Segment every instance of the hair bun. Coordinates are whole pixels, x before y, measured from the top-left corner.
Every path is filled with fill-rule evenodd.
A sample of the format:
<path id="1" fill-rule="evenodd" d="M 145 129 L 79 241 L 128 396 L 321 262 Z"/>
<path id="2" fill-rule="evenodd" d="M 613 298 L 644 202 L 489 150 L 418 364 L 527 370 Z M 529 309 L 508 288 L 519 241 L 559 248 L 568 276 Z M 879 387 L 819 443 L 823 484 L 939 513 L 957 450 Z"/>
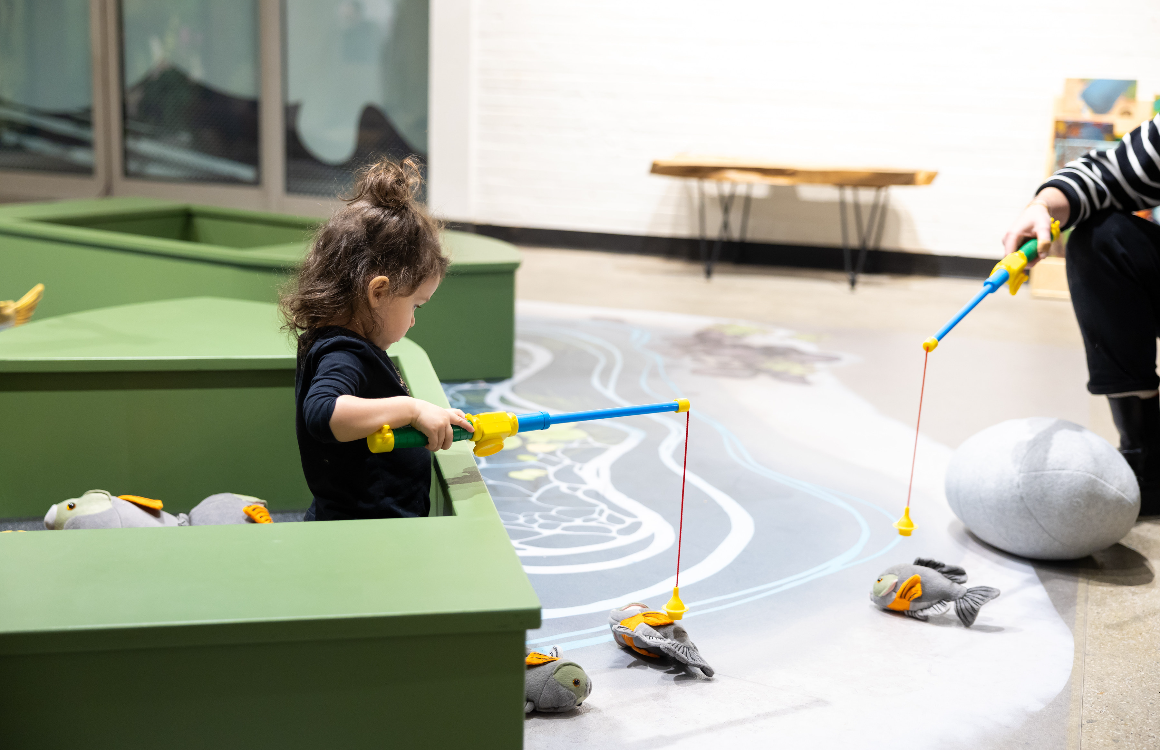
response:
<path id="1" fill-rule="evenodd" d="M 380 208 L 396 207 L 414 202 L 422 184 L 421 162 L 415 156 L 409 156 L 401 162 L 384 159 L 376 163 L 369 165 L 358 172 L 352 196 L 348 198 L 349 202 L 363 201 Z"/>

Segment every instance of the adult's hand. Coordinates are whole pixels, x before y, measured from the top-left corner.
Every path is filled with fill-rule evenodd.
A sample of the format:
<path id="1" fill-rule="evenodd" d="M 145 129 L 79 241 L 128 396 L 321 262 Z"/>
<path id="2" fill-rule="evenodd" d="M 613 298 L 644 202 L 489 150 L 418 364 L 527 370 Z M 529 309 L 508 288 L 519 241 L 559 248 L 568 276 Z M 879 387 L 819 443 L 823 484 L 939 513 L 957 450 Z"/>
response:
<path id="1" fill-rule="evenodd" d="M 1052 241 L 1051 225 L 1053 218 L 1062 224 L 1066 222 L 1070 212 L 1070 206 L 1065 195 L 1058 188 L 1048 187 L 1039 193 L 1010 226 L 1002 239 L 1005 255 L 1015 252 L 1024 242 L 1033 238 L 1038 240 L 1038 255 L 1028 265 L 1033 265 L 1046 256 Z"/>

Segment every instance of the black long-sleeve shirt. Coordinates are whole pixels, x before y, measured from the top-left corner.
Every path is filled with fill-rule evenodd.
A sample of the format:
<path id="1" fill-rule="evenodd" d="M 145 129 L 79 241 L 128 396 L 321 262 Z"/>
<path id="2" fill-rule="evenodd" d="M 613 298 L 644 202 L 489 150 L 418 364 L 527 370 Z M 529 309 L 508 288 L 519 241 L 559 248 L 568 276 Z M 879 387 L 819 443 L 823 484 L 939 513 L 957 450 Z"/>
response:
<path id="1" fill-rule="evenodd" d="M 365 440 L 338 442 L 331 431 L 330 422 L 337 398 L 344 394 L 370 399 L 409 395 L 405 385 L 384 351 L 350 330 L 340 327 L 328 327 L 320 330 L 307 352 L 299 355 L 296 376 L 296 429 L 304 475 L 314 498 L 316 520 L 335 520 L 428 516 L 430 505 L 431 455 L 425 448 L 397 449 L 388 453 L 371 453 Z"/>
<path id="2" fill-rule="evenodd" d="M 1160 205 L 1160 113 L 1153 120 L 1146 121 L 1125 136 L 1115 148 L 1101 152 L 1093 150 L 1055 172 L 1038 190 L 1053 186 L 1064 193 L 1070 205 L 1070 214 L 1064 229 L 1082 222 L 1098 211 L 1109 208 L 1124 211 L 1137 211 Z"/>

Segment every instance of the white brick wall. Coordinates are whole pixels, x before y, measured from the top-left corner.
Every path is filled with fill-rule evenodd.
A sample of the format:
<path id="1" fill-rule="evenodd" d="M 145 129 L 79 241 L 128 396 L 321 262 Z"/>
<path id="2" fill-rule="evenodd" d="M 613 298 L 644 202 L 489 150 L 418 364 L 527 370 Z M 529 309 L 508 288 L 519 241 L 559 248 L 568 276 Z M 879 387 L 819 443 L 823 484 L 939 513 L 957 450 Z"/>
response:
<path id="1" fill-rule="evenodd" d="M 1066 77 L 1137 78 L 1144 93 L 1160 90 L 1160 0 L 1126 0 L 1101 11 L 1088 0 L 986 0 L 967 3 L 837 0 L 822 2 L 477 0 L 461 5 L 471 9 L 471 105 L 459 114 L 470 122 L 469 194 L 449 207 L 452 218 L 504 225 L 666 236 L 695 235 L 691 182 L 648 175 L 651 160 L 684 152 L 782 160 L 790 163 L 909 167 L 941 171 L 930 188 L 893 188 L 882 247 L 943 254 L 995 256 L 1000 234 L 1044 176 L 1053 99 Z M 754 202 L 749 235 L 756 240 L 836 246 L 840 240 L 835 189 L 775 187 Z"/>

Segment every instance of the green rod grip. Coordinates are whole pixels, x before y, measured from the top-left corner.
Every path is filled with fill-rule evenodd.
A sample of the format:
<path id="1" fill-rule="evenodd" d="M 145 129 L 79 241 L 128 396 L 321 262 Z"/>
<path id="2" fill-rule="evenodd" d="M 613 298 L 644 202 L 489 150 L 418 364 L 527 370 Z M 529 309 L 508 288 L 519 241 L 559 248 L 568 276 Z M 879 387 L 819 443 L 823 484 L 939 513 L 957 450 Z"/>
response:
<path id="1" fill-rule="evenodd" d="M 1034 238 L 1024 243 L 1019 249 L 1029 263 L 1036 258 L 1038 254 L 1038 240 Z"/>
<path id="2" fill-rule="evenodd" d="M 406 426 L 393 430 L 395 449 L 403 448 L 424 447 L 429 443 L 428 438 L 422 433 L 412 426 Z M 453 442 L 471 439 L 472 433 L 461 427 L 453 425 Z"/>

